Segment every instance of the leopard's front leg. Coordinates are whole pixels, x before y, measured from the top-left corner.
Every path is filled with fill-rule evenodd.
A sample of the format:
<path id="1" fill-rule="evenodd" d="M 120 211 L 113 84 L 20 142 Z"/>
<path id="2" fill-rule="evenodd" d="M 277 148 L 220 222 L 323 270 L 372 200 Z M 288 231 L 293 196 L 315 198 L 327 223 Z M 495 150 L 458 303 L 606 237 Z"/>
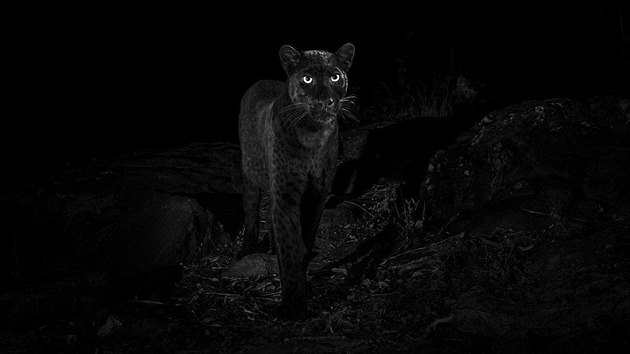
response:
<path id="1" fill-rule="evenodd" d="M 300 212 L 300 191 L 291 185 L 281 185 L 274 188 L 276 192 L 272 195 L 271 219 L 275 235 L 274 239 L 278 258 L 282 288 L 282 312 L 290 318 L 307 318 L 307 280 L 306 273 L 308 262 L 308 250 L 303 241 Z"/>

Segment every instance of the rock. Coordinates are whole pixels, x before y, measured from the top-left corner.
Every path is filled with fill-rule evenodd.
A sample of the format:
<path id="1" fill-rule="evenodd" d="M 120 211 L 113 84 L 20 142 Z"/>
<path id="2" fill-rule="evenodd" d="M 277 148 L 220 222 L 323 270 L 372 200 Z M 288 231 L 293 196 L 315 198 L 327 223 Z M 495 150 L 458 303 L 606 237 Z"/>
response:
<path id="1" fill-rule="evenodd" d="M 251 254 L 244 257 L 236 262 L 222 274 L 225 277 L 231 277 L 235 278 L 252 277 L 263 276 L 280 273 L 276 255 L 258 253 L 260 254 Z"/>
<path id="2" fill-rule="evenodd" d="M 591 98 L 588 102 L 591 114 L 599 123 L 599 125 L 606 127 L 614 137 L 619 138 L 630 135 L 630 99 L 621 97 L 609 96 L 596 96 Z"/>
<path id="3" fill-rule="evenodd" d="M 177 266 L 196 258 L 205 256 L 212 247 L 214 242 L 223 238 L 221 225 L 216 223 L 212 214 L 202 208 L 196 200 L 186 197 L 155 193 L 145 198 L 143 203 L 123 217 L 118 226 L 112 229 L 106 239 L 107 245 L 103 251 L 104 259 L 120 273 L 127 274 L 135 274 L 151 272 L 161 268 Z"/>
<path id="4" fill-rule="evenodd" d="M 99 168 L 102 180 L 111 180 L 114 184 L 138 185 L 149 187 L 155 190 L 160 190 L 171 193 L 184 193 L 189 195 L 203 193 L 237 193 L 238 189 L 233 182 L 233 176 L 238 175 L 235 164 L 234 157 L 239 151 L 239 147 L 233 144 L 223 143 L 207 144 L 197 143 L 166 151 L 152 151 L 148 150 L 136 152 L 111 161 Z"/>
<path id="5" fill-rule="evenodd" d="M 517 222 L 522 228 L 527 225 L 541 227 L 552 222 L 552 215 L 581 218 L 590 217 L 598 210 L 621 205 L 628 201 L 630 174 L 630 135 L 622 129 L 628 117 L 622 110 L 624 99 L 599 100 L 597 112 L 574 100 L 564 99 L 524 102 L 490 114 L 474 127 L 472 133 L 461 137 L 452 145 L 432 157 L 427 169 L 427 175 L 420 188 L 420 195 L 425 200 L 433 225 L 451 225 L 454 233 L 463 230 L 454 220 L 466 224 L 468 219 L 477 218 L 476 225 L 486 224 L 483 228 L 491 229 L 501 223 L 503 228 Z M 608 107 L 605 121 L 601 119 L 602 105 Z"/>
<path id="6" fill-rule="evenodd" d="M 362 212 L 359 207 L 347 201 L 345 201 L 330 209 L 325 209 L 322 214 L 322 217 L 320 221 L 319 232 L 333 232 L 337 227 L 355 223 Z"/>
<path id="7" fill-rule="evenodd" d="M 494 345 L 515 345 L 521 348 L 532 342 L 531 332 L 537 332 L 536 341 L 547 344 L 558 352 L 573 352 L 579 343 L 580 352 L 596 352 L 612 335 L 627 336 L 630 313 L 630 287 L 628 281 L 628 254 L 627 237 L 630 225 L 626 220 L 625 225 L 614 225 L 597 232 L 587 232 L 574 239 L 567 239 L 532 248 L 527 256 L 527 280 L 512 280 L 502 284 L 500 279 L 488 280 L 489 268 L 483 264 L 484 252 L 478 253 L 467 247 L 465 253 L 472 256 L 460 273 L 449 279 L 466 279 L 466 284 L 477 284 L 471 288 L 461 291 L 452 307 L 452 317 L 451 326 L 461 332 L 494 339 Z M 500 352 L 514 352 L 500 347 Z M 499 292 L 503 296 L 488 296 Z"/>
<path id="8" fill-rule="evenodd" d="M 145 150 L 102 158 L 87 159 L 83 165 L 69 167 L 62 173 L 37 182 L 32 182 L 0 195 L 0 218 L 5 221 L 6 235 L 0 241 L 0 277 L 9 280 L 19 273 L 23 278 L 38 273 L 47 272 L 61 279 L 67 271 L 78 272 L 87 267 L 98 269 L 115 264 L 118 269 L 130 266 L 124 273 L 131 274 L 180 263 L 207 252 L 210 242 L 223 243 L 229 237 L 228 232 L 235 234 L 240 227 L 242 216 L 240 197 L 232 178 L 239 174 L 235 158 L 239 149 L 235 144 L 217 143 L 213 144 L 194 144 L 166 151 Z M 221 230 L 221 225 L 226 225 L 226 231 Z"/>

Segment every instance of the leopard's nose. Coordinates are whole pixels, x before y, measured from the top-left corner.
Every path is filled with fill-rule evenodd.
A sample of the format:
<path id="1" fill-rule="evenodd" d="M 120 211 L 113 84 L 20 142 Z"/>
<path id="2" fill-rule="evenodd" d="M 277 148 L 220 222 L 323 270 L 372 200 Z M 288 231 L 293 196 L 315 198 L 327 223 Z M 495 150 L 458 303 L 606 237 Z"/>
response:
<path id="1" fill-rule="evenodd" d="M 333 98 L 329 98 L 327 99 L 323 99 L 317 100 L 313 102 L 313 108 L 319 110 L 325 110 L 334 109 L 335 105 L 335 102 Z"/>
<path id="2" fill-rule="evenodd" d="M 334 108 L 334 106 L 335 102 L 333 98 L 327 98 L 329 99 L 321 100 L 320 103 L 321 107 L 325 108 L 323 109 L 330 108 Z"/>

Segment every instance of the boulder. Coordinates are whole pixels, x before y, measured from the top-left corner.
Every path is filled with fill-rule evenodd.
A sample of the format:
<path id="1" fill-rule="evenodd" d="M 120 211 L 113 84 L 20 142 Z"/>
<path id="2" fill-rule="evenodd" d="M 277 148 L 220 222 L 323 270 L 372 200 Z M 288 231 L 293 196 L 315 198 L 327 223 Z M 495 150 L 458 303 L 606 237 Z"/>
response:
<path id="1" fill-rule="evenodd" d="M 200 204 L 192 198 L 154 193 L 144 199 L 142 204 L 131 210 L 124 216 L 116 227 L 111 229 L 106 238 L 106 245 L 102 251 L 103 261 L 111 266 L 119 273 L 128 275 L 133 274 L 148 273 L 162 268 L 175 267 L 179 265 L 208 254 L 215 242 L 219 242 L 224 237 L 222 228 L 211 213 L 202 208 Z"/>
<path id="2" fill-rule="evenodd" d="M 142 186 L 171 193 L 183 193 L 191 195 L 203 193 L 237 193 L 238 189 L 233 182 L 233 176 L 237 175 L 238 166 L 235 166 L 235 158 L 239 153 L 239 148 L 236 144 L 224 143 L 205 144 L 201 143 L 194 143 L 189 145 L 165 151 L 144 150 L 125 155 L 107 162 L 100 167 L 101 179 L 117 185 L 135 185 Z"/>
<path id="3" fill-rule="evenodd" d="M 507 227 L 518 224 L 523 227 L 541 227 L 551 222 L 554 215 L 581 219 L 589 218 L 628 202 L 630 195 L 630 138 L 628 127 L 628 100 L 624 98 L 606 98 L 592 103 L 597 109 L 571 99 L 555 99 L 525 102 L 491 113 L 473 128 L 471 133 L 462 136 L 448 148 L 433 155 L 427 168 L 427 174 L 420 187 L 420 196 L 425 200 L 432 224 L 441 227 L 448 225 L 457 233 L 472 219 L 480 228 Z"/>
<path id="4" fill-rule="evenodd" d="M 340 203 L 333 208 L 328 209 L 324 209 L 320 222 L 319 229 L 319 233 L 327 232 L 332 233 L 338 227 L 346 226 L 355 222 L 363 212 L 355 203 L 349 201 L 345 201 Z"/>
<path id="5" fill-rule="evenodd" d="M 194 144 L 164 151 L 144 150 L 107 157 L 96 156 L 81 165 L 68 166 L 63 173 L 35 182 L 26 183 L 17 189 L 0 194 L 0 214 L 7 231 L 1 239 L 0 258 L 0 276 L 7 279 L 17 276 L 26 277 L 36 274 L 53 274 L 60 278 L 68 271 L 76 272 L 89 267 L 96 270 L 111 265 L 120 270 L 129 265 L 125 273 L 132 274 L 179 263 L 204 254 L 212 244 L 224 242 L 230 232 L 235 235 L 242 222 L 240 196 L 232 178 L 239 173 L 235 158 L 238 154 L 238 146 L 226 143 Z M 227 226 L 223 232 L 221 224 Z"/>
<path id="6" fill-rule="evenodd" d="M 275 274 L 279 274 L 279 268 L 276 255 L 259 253 L 257 254 L 250 254 L 237 261 L 233 264 L 223 273 L 223 277 L 238 278 L 255 277 Z"/>

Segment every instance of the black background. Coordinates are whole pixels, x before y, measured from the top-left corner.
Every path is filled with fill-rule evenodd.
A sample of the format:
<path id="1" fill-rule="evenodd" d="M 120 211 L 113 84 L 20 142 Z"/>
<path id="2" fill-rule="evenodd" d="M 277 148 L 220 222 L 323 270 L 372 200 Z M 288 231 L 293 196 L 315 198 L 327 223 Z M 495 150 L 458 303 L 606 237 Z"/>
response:
<path id="1" fill-rule="evenodd" d="M 70 156 L 93 151 L 111 152 L 140 147 L 166 148 L 198 141 L 237 140 L 236 131 L 240 98 L 249 85 L 260 79 L 285 79 L 276 53 L 282 44 L 289 44 L 299 49 L 322 49 L 333 51 L 347 41 L 356 44 L 356 56 L 350 75 L 350 84 L 364 93 L 383 84 L 392 86 L 397 77 L 397 58 L 404 57 L 409 76 L 421 81 L 448 69 L 452 58 L 457 69 L 487 84 L 505 104 L 531 99 L 565 96 L 580 98 L 602 93 L 627 85 L 629 75 L 628 6 L 619 0 L 566 3 L 513 2 L 502 6 L 443 2 L 439 5 L 409 5 L 384 9 L 379 5 L 341 9 L 321 4 L 304 9 L 251 8 L 244 4 L 232 6 L 119 8 L 32 8 L 15 13 L 15 20 L 8 30 L 7 56 L 12 60 L 6 71 L 15 79 L 9 82 L 8 109 L 3 120 L 3 160 L 9 174 L 18 177 L 63 165 Z"/>

